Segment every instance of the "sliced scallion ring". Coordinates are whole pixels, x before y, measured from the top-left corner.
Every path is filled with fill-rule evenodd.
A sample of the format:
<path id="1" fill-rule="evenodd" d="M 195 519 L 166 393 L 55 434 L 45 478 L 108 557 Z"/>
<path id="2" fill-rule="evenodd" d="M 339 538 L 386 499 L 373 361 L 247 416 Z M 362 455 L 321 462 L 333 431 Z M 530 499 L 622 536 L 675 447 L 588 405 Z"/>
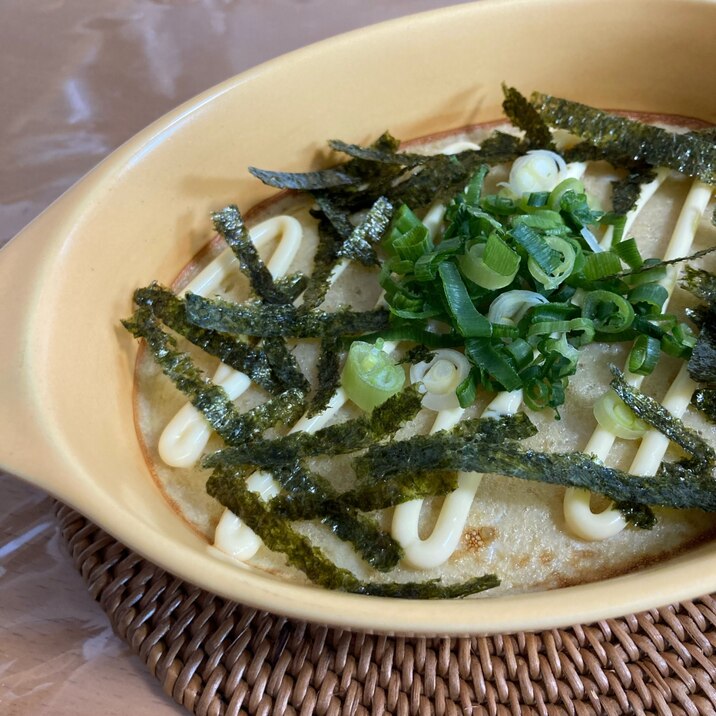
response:
<path id="1" fill-rule="evenodd" d="M 568 191 L 572 191 L 578 194 L 583 194 L 585 190 L 583 183 L 579 180 L 573 177 L 570 177 L 562 181 L 554 187 L 549 196 L 547 204 L 548 208 L 553 211 L 559 212 L 561 205 L 562 196 Z"/>
<path id="2" fill-rule="evenodd" d="M 559 180 L 560 172 L 566 170 L 566 163 L 562 157 L 556 153 L 548 150 L 531 150 L 525 155 L 516 159 L 511 168 L 507 186 L 513 194 L 520 197 L 524 194 L 547 191 L 553 191 Z"/>
<path id="3" fill-rule="evenodd" d="M 629 440 L 641 438 L 649 428 L 647 424 L 636 416 L 632 410 L 622 401 L 614 391 L 610 389 L 597 400 L 593 407 L 594 415 L 599 425 L 618 437 Z"/>
<path id="4" fill-rule="evenodd" d="M 628 358 L 628 368 L 630 372 L 640 375 L 649 375 L 654 369 L 658 361 L 661 354 L 661 344 L 659 340 L 642 334 L 635 339 L 634 344 Z"/>
<path id="5" fill-rule="evenodd" d="M 612 292 L 601 290 L 595 290 L 586 295 L 582 310 L 583 317 L 592 320 L 597 331 L 604 333 L 620 333 L 631 326 L 635 317 L 634 309 L 626 299 Z"/>
<path id="6" fill-rule="evenodd" d="M 341 384 L 349 398 L 362 409 L 369 412 L 384 402 L 393 395 L 400 391 L 405 381 L 405 373 L 402 367 L 395 364 L 389 355 L 382 350 L 382 341 L 378 340 L 375 345 L 361 341 L 355 341 L 351 344 L 346 362 L 341 375 Z"/>
<path id="7" fill-rule="evenodd" d="M 492 233 L 485 244 L 477 243 L 469 247 L 464 255 L 458 257 L 458 264 L 463 275 L 478 285 L 489 290 L 495 290 L 509 285 L 513 280 L 518 270 L 520 262 L 520 256 L 506 244 L 497 234 Z"/>
<path id="8" fill-rule="evenodd" d="M 501 294 L 490 304 L 487 315 L 488 320 L 494 324 L 498 324 L 513 325 L 521 320 L 527 310 L 533 306 L 540 304 L 545 304 L 549 302 L 546 297 L 536 292 L 525 290 L 512 290 Z"/>
<path id="9" fill-rule="evenodd" d="M 430 361 L 412 365 L 410 369 L 410 383 L 421 383 L 424 394 L 422 405 L 429 409 L 438 411 L 460 407 L 460 402 L 456 392 L 468 377 L 471 369 L 470 362 L 466 356 L 458 351 L 450 349 L 436 350 Z"/>
<path id="10" fill-rule="evenodd" d="M 557 266 L 549 273 L 545 272 L 536 262 L 531 256 L 528 260 L 528 270 L 535 280 L 548 290 L 554 289 L 558 286 L 571 274 L 574 267 L 576 257 L 576 253 L 572 245 L 567 241 L 559 237 L 553 236 L 546 236 L 545 240 L 549 247 L 560 254 L 561 258 Z"/>

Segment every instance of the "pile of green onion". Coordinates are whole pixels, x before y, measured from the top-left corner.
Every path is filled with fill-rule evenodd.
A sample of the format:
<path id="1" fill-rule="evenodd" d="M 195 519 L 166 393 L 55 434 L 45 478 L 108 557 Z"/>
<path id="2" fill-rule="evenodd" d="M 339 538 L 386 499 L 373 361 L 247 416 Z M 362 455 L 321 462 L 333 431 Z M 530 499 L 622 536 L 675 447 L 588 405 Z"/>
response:
<path id="1" fill-rule="evenodd" d="M 668 293 L 662 284 L 667 269 L 656 259 L 643 259 L 633 238 L 623 239 L 625 216 L 593 209 L 582 182 L 572 177 L 562 181 L 551 191 L 538 191 L 517 196 L 506 191 L 486 195 L 482 188 L 489 167 L 481 166 L 464 190 L 447 205 L 441 235 L 437 240 L 409 207 L 401 204 L 381 242 L 385 254 L 379 278 L 391 316 L 390 336 L 419 330 L 434 337 L 434 345 L 462 346 L 473 367 L 456 391 L 461 407 L 473 403 L 479 385 L 492 392 L 522 389 L 526 406 L 536 410 L 563 405 L 568 379 L 577 369 L 580 347 L 593 342 L 634 342 L 627 364 L 632 373 L 647 375 L 653 371 L 662 352 L 688 359 L 696 339 L 688 326 L 663 310 Z M 592 232 L 613 225 L 613 238 L 610 250 L 601 250 Z"/>

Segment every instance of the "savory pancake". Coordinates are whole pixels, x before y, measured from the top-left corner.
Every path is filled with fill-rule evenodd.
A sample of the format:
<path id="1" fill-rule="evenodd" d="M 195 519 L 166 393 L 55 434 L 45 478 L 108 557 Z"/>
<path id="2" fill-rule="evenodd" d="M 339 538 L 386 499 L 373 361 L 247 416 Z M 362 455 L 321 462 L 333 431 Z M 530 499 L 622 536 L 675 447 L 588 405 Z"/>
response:
<path id="1" fill-rule="evenodd" d="M 427 570 L 404 565 L 384 575 L 368 567 L 348 544 L 340 542 L 323 525 L 313 522 L 297 523 L 297 528 L 328 553 L 335 563 L 370 581 L 422 580 L 440 577 L 447 582 L 462 581 L 480 574 L 496 573 L 502 582 L 499 588 L 486 592 L 485 596 L 507 592 L 553 588 L 594 581 L 632 571 L 669 557 L 715 535 L 716 518 L 698 510 L 656 509 L 658 521 L 651 531 L 629 527 L 607 540 L 586 542 L 570 534 L 564 521 L 564 488 L 487 474 L 478 490 L 458 547 L 444 565 Z M 169 467 L 160 458 L 157 446 L 164 428 L 186 401 L 157 367 L 148 351 L 142 350 L 138 362 L 136 376 L 136 420 L 147 463 L 160 488 L 181 516 L 210 542 L 224 508 L 204 492 L 209 470 Z M 561 452 L 584 449 L 594 429 L 593 403 L 607 390 L 612 376 L 608 365 L 624 366 L 631 344 L 591 344 L 581 349 L 577 372 L 570 379 L 560 421 L 551 410 L 536 412 L 523 407 L 539 431 L 522 444 L 540 451 Z M 643 257 L 663 256 L 692 180 L 672 172 L 638 216 L 629 234 L 635 237 Z M 273 216 L 289 215 L 299 219 L 305 235 L 290 270 L 310 272 L 317 235 L 316 221 L 309 215 L 310 203 L 305 199 L 283 195 L 247 214 L 248 225 L 255 226 Z M 323 305 L 329 310 L 344 304 L 356 310 L 372 310 L 382 293 L 374 271 L 353 262 L 331 288 Z M 609 165 L 597 161 L 589 165 L 584 180 L 588 193 L 608 208 L 611 182 L 617 175 Z M 663 354 L 655 372 L 646 378 L 641 390 L 659 399 L 663 397 L 682 363 Z M 350 457 L 312 459 L 311 467 L 332 481 L 337 489 L 348 489 L 351 480 Z M 448 143 L 465 140 L 479 143 L 494 126 L 450 134 L 410 148 L 414 151 L 436 153 Z M 250 562 L 253 566 L 302 581 L 305 577 L 285 564 L 284 557 L 262 547 Z M 290 342 L 301 368 L 314 385 L 316 379 L 317 341 Z M 179 291 L 226 246 L 217 239 L 179 277 L 174 288 Z M 627 471 L 640 442 L 617 439 L 606 463 Z M 713 204 L 698 225 L 692 252 L 716 244 L 716 228 L 709 222 Z M 239 271 L 216 293 L 241 302 L 249 296 L 249 282 Z M 716 445 L 716 428 L 690 407 L 683 421 L 698 430 L 710 445 Z M 436 413 L 425 409 L 399 432 L 399 437 L 428 432 Z M 420 519 L 421 534 L 428 535 L 442 504 L 442 498 L 427 500 Z M 219 363 L 182 339 L 179 344 L 211 376 Z M 242 411 L 262 402 L 266 394 L 254 385 L 237 400 Z M 693 297 L 677 286 L 668 309 L 681 316 L 684 306 L 694 303 Z M 508 177 L 508 167 L 494 167 L 487 176 L 486 191 L 495 191 Z M 479 415 L 493 397 L 482 391 L 465 416 Z M 359 415 L 359 410 L 349 402 L 335 416 L 335 422 Z M 390 531 L 391 509 L 377 516 L 386 530 Z M 222 448 L 222 441 L 213 435 L 204 452 Z M 261 248 L 265 260 L 275 247 L 275 241 Z M 709 256 L 695 265 L 714 266 Z M 593 499 L 595 510 L 601 501 Z"/>

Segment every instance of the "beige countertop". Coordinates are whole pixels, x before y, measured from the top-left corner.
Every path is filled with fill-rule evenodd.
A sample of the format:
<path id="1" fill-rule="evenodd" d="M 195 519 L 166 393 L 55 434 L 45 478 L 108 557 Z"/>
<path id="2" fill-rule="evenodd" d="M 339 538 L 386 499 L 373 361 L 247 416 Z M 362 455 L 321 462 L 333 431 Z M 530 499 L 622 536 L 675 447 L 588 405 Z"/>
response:
<path id="1" fill-rule="evenodd" d="M 441 0 L 393 0 L 381 2 L 349 0 L 3 0 L 0 13 L 0 246 L 119 144 L 172 107 L 225 78 L 285 52 L 338 33 L 387 19 L 455 3 Z M 73 714 L 173 714 L 185 712 L 165 695 L 137 657 L 113 633 L 99 606 L 90 598 L 66 551 L 55 521 L 51 498 L 0 470 L 0 713 L 15 716 L 61 716 Z"/>

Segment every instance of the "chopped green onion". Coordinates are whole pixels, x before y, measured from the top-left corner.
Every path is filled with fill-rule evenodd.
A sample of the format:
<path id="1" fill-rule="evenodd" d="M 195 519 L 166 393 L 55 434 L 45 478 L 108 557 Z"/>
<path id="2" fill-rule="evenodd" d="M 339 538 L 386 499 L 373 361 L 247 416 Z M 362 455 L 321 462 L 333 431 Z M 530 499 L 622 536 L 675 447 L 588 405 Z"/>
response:
<path id="1" fill-rule="evenodd" d="M 656 283 L 641 284 L 630 291 L 627 297 L 629 301 L 634 307 L 640 315 L 660 314 L 663 306 L 668 297 L 668 290 L 660 284 Z"/>
<path id="2" fill-rule="evenodd" d="M 500 353 L 496 347 L 492 345 L 487 338 L 471 338 L 465 341 L 466 352 L 474 364 L 489 376 L 498 381 L 504 390 L 511 391 L 521 387 L 523 381 L 507 360 Z"/>
<path id="3" fill-rule="evenodd" d="M 456 323 L 458 331 L 466 338 L 477 337 L 487 337 L 491 335 L 492 330 L 490 322 L 482 314 L 478 312 L 471 300 L 457 266 L 449 261 L 441 263 L 438 270 L 442 283 L 449 310 Z"/>
<path id="4" fill-rule="evenodd" d="M 618 333 L 624 331 L 632 325 L 635 317 L 634 309 L 628 301 L 621 296 L 612 292 L 600 290 L 589 292 L 585 299 L 582 311 L 584 317 L 592 320 L 597 331 L 604 333 Z"/>
<path id="5" fill-rule="evenodd" d="M 570 177 L 560 182 L 552 191 L 549 195 L 547 204 L 548 208 L 555 212 L 559 212 L 561 207 L 561 202 L 562 198 L 566 192 L 571 191 L 577 194 L 583 194 L 585 190 L 583 183 L 576 178 Z"/>
<path id="6" fill-rule="evenodd" d="M 516 223 L 513 227 L 510 233 L 512 237 L 525 251 L 534 264 L 538 266 L 543 272 L 548 273 L 554 271 L 560 266 L 562 259 L 559 252 L 552 248 L 545 238 L 544 238 L 537 232 L 523 223 Z"/>
<path id="7" fill-rule="evenodd" d="M 589 254 L 586 258 L 585 264 L 583 270 L 585 278 L 589 281 L 595 281 L 619 273 L 622 267 L 620 258 L 617 254 L 611 251 L 602 251 L 604 252 Z"/>
<path id="8" fill-rule="evenodd" d="M 594 416 L 600 426 L 612 433 L 618 437 L 629 440 L 641 438 L 650 427 L 639 418 L 633 412 L 611 388 L 597 400 L 593 407 Z"/>
<path id="9" fill-rule="evenodd" d="M 472 371 L 457 388 L 456 393 L 460 407 L 466 408 L 472 405 L 475 401 L 477 393 L 477 383 Z"/>
<path id="10" fill-rule="evenodd" d="M 496 233 L 492 233 L 485 244 L 476 243 L 469 247 L 464 255 L 458 257 L 458 264 L 463 275 L 478 285 L 489 290 L 504 288 L 512 282 L 517 273 L 520 263 L 520 256 L 508 246 Z"/>
<path id="11" fill-rule="evenodd" d="M 535 305 L 548 303 L 548 299 L 542 295 L 533 291 L 519 290 L 512 290 L 501 294 L 490 304 L 487 316 L 489 321 L 494 324 L 500 324 L 511 325 L 520 321 L 528 309 Z"/>
<path id="12" fill-rule="evenodd" d="M 402 388 L 405 380 L 405 374 L 403 368 L 395 364 L 388 354 L 382 350 L 382 341 L 378 340 L 375 345 L 361 341 L 354 341 L 351 345 L 341 377 L 341 383 L 349 398 L 362 409 L 369 412 L 383 403 Z"/>
<path id="13" fill-rule="evenodd" d="M 614 244 L 613 245 L 612 251 L 616 253 L 623 262 L 633 269 L 639 268 L 645 263 L 640 253 L 635 239 L 633 237 Z"/>
<path id="14" fill-rule="evenodd" d="M 654 283 L 660 281 L 666 277 L 666 266 L 658 259 L 645 259 L 639 272 L 634 273 L 630 273 L 624 277 L 629 285 L 634 286 L 640 285 L 646 283 Z"/>
<path id="15" fill-rule="evenodd" d="M 657 364 L 661 353 L 661 345 L 659 340 L 643 334 L 637 337 L 628 358 L 628 370 L 632 373 L 640 375 L 649 375 L 653 371 Z"/>
<path id="16" fill-rule="evenodd" d="M 572 245 L 567 241 L 561 238 L 554 236 L 546 236 L 545 241 L 549 247 L 560 257 L 557 263 L 551 270 L 545 271 L 543 269 L 531 255 L 528 261 L 528 269 L 533 278 L 547 290 L 552 290 L 561 284 L 565 279 L 571 275 L 575 265 L 576 253 Z"/>

